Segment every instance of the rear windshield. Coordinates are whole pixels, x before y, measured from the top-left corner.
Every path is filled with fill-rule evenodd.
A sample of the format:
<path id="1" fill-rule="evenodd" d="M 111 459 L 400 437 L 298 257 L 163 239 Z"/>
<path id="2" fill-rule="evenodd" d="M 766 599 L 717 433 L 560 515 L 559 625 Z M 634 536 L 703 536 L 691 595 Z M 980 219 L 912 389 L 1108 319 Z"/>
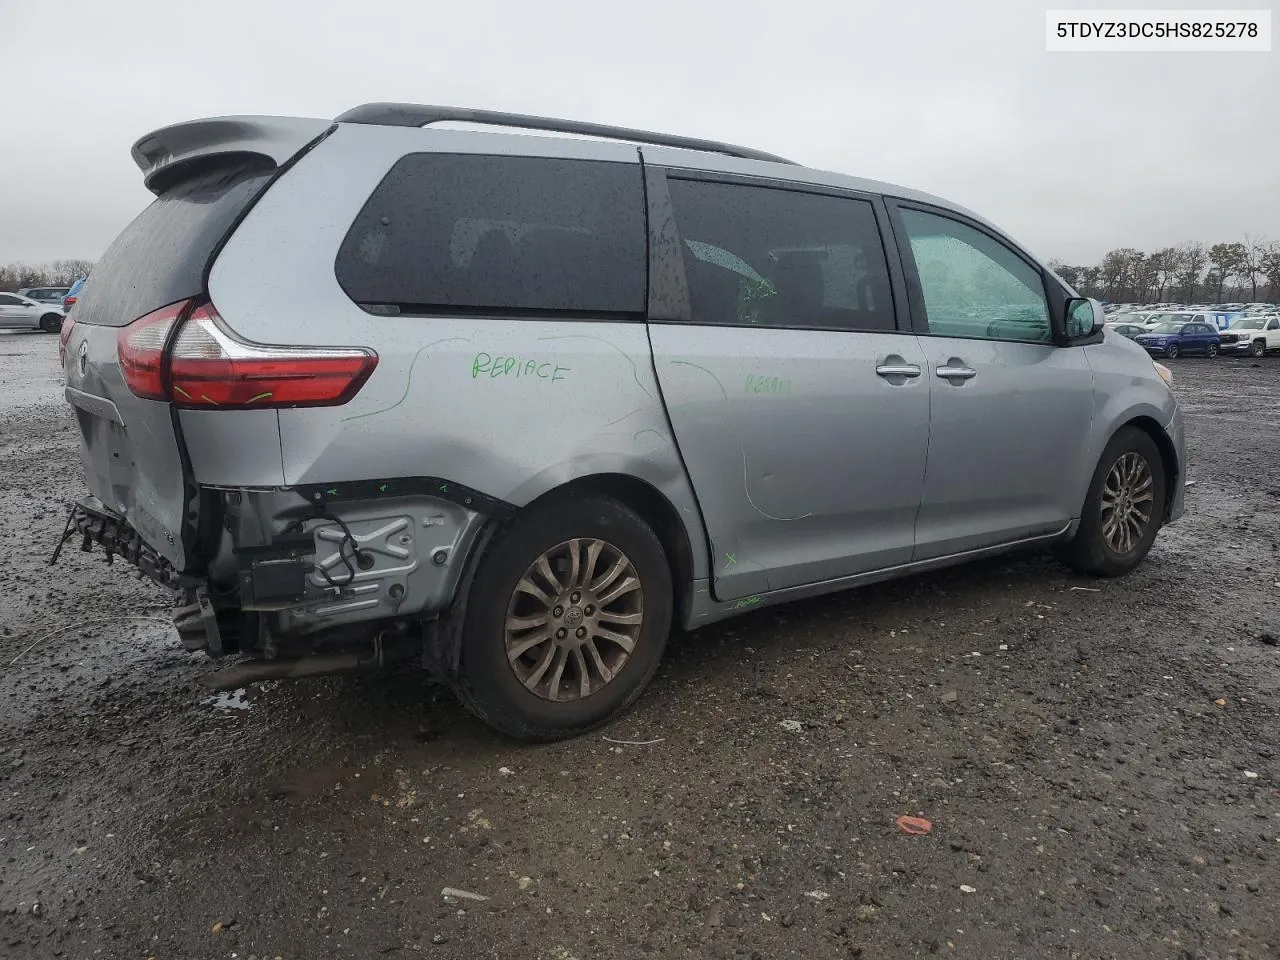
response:
<path id="1" fill-rule="evenodd" d="M 207 170 L 176 184 L 158 197 L 126 227 L 92 269 L 93 284 L 86 284 L 76 304 L 76 322 L 121 327 L 159 307 L 201 294 L 205 269 L 213 252 L 241 213 L 249 206 L 273 174 L 274 165 L 265 159 Z"/>
<path id="2" fill-rule="evenodd" d="M 349 297 L 363 306 L 390 305 L 410 313 L 471 312 L 641 314 L 646 304 L 646 246 L 641 175 L 638 164 L 565 159 L 447 154 L 409 154 L 395 164 L 356 217 L 340 249 L 335 266 L 337 279 Z"/>

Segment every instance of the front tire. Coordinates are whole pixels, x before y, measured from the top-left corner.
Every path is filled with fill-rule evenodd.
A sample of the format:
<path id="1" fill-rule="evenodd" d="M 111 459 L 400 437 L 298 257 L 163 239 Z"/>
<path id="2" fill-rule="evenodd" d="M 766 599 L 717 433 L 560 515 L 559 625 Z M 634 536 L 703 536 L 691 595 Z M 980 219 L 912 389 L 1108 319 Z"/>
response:
<path id="1" fill-rule="evenodd" d="M 49 313 L 42 316 L 40 320 L 40 328 L 43 332 L 48 333 L 55 334 L 60 332 L 64 318 L 63 315 L 56 313 Z"/>
<path id="2" fill-rule="evenodd" d="M 1217 344 L 1210 343 L 1206 350 L 1208 358 L 1212 359 L 1217 357 L 1219 353 L 1219 345 Z"/>
<path id="3" fill-rule="evenodd" d="M 1169 344 L 1165 349 L 1165 357 L 1172 359 L 1177 357 L 1179 353 L 1179 349 L 1177 344 Z"/>
<path id="4" fill-rule="evenodd" d="M 1255 340 L 1251 345 L 1249 355 L 1254 358 L 1260 358 L 1264 355 L 1266 347 L 1264 342 L 1260 340 Z"/>
<path id="5" fill-rule="evenodd" d="M 1147 555 L 1163 521 L 1166 502 L 1166 483 L 1162 455 L 1150 435 L 1135 427 L 1127 426 L 1120 429 L 1107 446 L 1095 470 L 1083 508 L 1079 527 L 1072 540 L 1058 549 L 1058 556 L 1065 564 L 1078 572 L 1107 577 L 1123 575 L 1137 566 Z"/>
<path id="6" fill-rule="evenodd" d="M 460 699 L 478 718 L 504 733 L 526 741 L 552 741 L 582 734 L 614 718 L 634 702 L 657 670 L 671 625 L 673 596 L 670 566 L 659 539 L 641 517 L 624 504 L 605 496 L 556 497 L 523 515 L 486 551 L 472 584 L 464 626 L 459 686 Z"/>

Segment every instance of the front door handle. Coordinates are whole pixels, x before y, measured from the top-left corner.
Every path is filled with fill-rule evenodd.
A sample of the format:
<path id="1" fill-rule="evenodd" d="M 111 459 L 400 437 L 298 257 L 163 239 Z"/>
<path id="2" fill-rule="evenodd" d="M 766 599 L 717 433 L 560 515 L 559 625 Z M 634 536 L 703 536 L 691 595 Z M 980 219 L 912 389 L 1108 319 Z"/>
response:
<path id="1" fill-rule="evenodd" d="M 876 366 L 876 373 L 882 377 L 897 377 L 914 378 L 920 376 L 921 370 L 919 366 L 905 363 L 884 363 Z"/>
<path id="2" fill-rule="evenodd" d="M 954 359 L 949 361 L 946 366 L 938 367 L 935 372 L 937 377 L 949 380 L 967 380 L 977 376 L 977 371 Z"/>

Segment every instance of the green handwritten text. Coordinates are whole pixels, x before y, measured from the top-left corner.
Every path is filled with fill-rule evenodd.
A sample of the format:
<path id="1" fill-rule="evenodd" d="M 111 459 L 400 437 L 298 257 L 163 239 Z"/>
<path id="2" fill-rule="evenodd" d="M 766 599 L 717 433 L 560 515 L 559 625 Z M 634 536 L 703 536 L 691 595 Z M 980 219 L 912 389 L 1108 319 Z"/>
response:
<path id="1" fill-rule="evenodd" d="M 791 396 L 791 382 L 789 378 L 773 376 L 761 376 L 749 374 L 745 377 L 744 392 L 751 394 L 768 394 L 784 396 Z"/>
<path id="2" fill-rule="evenodd" d="M 757 605 L 762 601 L 763 597 L 758 595 L 740 599 L 733 604 L 730 609 L 737 610 Z"/>
<path id="3" fill-rule="evenodd" d="M 491 379 L 505 377 L 538 379 L 557 382 L 565 379 L 571 369 L 548 362 L 502 355 L 494 356 L 487 353 L 481 352 L 474 355 L 471 374 L 474 380 L 486 375 Z"/>

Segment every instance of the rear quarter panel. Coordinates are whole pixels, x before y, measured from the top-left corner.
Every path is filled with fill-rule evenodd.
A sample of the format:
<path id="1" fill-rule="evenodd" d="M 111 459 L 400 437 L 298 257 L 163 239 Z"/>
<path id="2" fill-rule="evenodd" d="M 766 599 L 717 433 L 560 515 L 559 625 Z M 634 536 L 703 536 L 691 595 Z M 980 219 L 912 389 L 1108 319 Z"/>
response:
<path id="1" fill-rule="evenodd" d="M 375 186 L 402 154 L 424 150 L 568 156 L 636 162 L 636 148 L 612 143 L 500 137 L 461 131 L 343 126 L 281 178 L 256 205 L 221 252 L 210 274 L 210 294 L 224 320 L 241 336 L 260 343 L 363 346 L 378 352 L 378 368 L 356 397 L 343 407 L 279 410 L 280 463 L 285 485 L 403 477 L 439 477 L 521 506 L 567 481 L 597 473 L 622 473 L 648 482 L 665 496 L 683 520 L 695 553 L 695 579 L 706 576 L 705 538 L 698 509 L 672 437 L 654 373 L 645 323 L 476 318 L 374 316 L 355 305 L 336 282 L 335 259 L 344 235 Z"/>

